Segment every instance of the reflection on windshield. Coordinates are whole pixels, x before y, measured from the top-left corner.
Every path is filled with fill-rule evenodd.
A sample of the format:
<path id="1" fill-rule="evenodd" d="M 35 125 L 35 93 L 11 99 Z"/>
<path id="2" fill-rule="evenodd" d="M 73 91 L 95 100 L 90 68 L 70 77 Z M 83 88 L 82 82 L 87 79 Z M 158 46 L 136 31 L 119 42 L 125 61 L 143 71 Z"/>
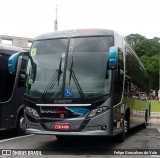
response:
<path id="1" fill-rule="evenodd" d="M 68 53 L 68 63 L 66 73 L 66 80 L 65 85 L 67 89 L 72 89 L 72 93 L 73 95 L 69 97 L 77 98 L 81 98 L 83 93 L 85 98 L 98 96 L 108 94 L 110 93 L 110 84 L 111 76 L 110 74 L 108 79 L 106 79 L 107 67 L 108 50 L 111 45 L 112 47 L 113 41 L 114 40 L 110 37 L 88 37 L 84 38 L 73 38 L 71 42 L 72 43 Z M 72 79 L 70 82 L 70 74 L 71 76 L 70 68 L 73 62 L 74 60 L 74 66 L 72 66 L 72 71 L 76 74 L 76 78 L 80 86 L 80 89 L 78 89 L 76 83 Z"/>
<path id="2" fill-rule="evenodd" d="M 26 83 L 26 89 L 25 93 L 34 97 L 43 98 L 59 98 L 63 97 L 78 98 L 97 97 L 95 96 L 105 95 L 110 93 L 110 87 L 111 75 L 109 75 L 109 78 L 106 78 L 107 68 L 107 63 L 108 53 L 109 47 L 113 45 L 113 37 L 84 37 L 82 38 L 72 38 L 69 43 L 69 53 L 67 50 L 68 39 L 59 39 L 39 41 L 34 42 L 31 51 L 31 53 L 33 49 L 33 59 L 37 66 L 37 71 L 36 78 L 34 83 Z M 27 69 L 27 74 L 29 73 L 30 67 L 29 63 Z M 65 92 L 69 93 L 73 95 L 65 95 Z M 67 61 L 67 64 L 64 62 Z M 63 82 L 63 78 L 65 79 Z M 66 65 L 66 67 L 63 66 Z M 61 91 L 64 90 L 64 92 Z"/>
<path id="3" fill-rule="evenodd" d="M 44 91 L 41 97 L 41 99 L 45 99 L 48 94 L 53 94 L 54 96 L 55 91 L 52 91 L 56 83 L 57 82 L 58 82 L 58 86 L 59 86 L 59 82 L 62 72 L 61 68 L 62 62 L 62 56 L 61 58 L 59 66 L 59 69 L 57 70 L 56 71 L 52 77 L 50 81 Z"/>
<path id="4" fill-rule="evenodd" d="M 35 82 L 31 84 L 27 82 L 26 85 L 26 94 L 31 96 L 40 98 L 51 97 L 62 97 L 62 77 L 61 77 L 63 70 L 64 66 L 65 52 L 66 54 L 68 40 L 66 39 L 59 39 L 55 40 L 51 40 L 39 41 L 34 42 L 31 50 L 31 54 L 33 59 L 37 66 L 37 72 Z M 29 72 L 31 66 L 28 62 L 27 73 L 28 76 Z"/>

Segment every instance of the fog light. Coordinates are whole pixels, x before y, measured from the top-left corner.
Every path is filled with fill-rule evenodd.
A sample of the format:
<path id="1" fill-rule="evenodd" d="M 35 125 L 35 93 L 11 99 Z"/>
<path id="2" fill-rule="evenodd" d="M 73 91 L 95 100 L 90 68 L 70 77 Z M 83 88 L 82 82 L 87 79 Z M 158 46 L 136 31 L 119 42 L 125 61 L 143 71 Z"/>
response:
<path id="1" fill-rule="evenodd" d="M 102 130 L 106 131 L 107 125 L 103 126 L 102 125 L 101 130 Z"/>

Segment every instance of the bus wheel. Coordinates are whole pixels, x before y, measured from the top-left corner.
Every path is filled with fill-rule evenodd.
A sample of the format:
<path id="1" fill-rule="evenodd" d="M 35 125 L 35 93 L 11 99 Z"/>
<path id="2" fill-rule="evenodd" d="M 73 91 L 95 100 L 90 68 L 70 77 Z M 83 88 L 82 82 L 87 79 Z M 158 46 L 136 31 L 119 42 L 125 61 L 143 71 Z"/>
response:
<path id="1" fill-rule="evenodd" d="M 25 128 L 24 115 L 22 112 L 18 118 L 17 123 L 17 133 L 18 135 L 22 135 L 25 134 Z"/>

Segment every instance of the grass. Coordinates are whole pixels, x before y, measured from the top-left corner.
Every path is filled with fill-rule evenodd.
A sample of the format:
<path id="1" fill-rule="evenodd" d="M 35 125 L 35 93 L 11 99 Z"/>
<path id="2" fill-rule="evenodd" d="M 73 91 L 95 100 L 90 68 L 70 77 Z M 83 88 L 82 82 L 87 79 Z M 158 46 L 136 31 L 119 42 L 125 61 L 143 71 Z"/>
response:
<path id="1" fill-rule="evenodd" d="M 147 108 L 148 108 L 150 103 L 146 101 L 138 99 L 135 99 L 132 103 L 132 107 L 134 110 L 143 111 Z"/>
<path id="2" fill-rule="evenodd" d="M 136 110 L 143 111 L 147 108 L 150 103 L 151 107 L 151 112 L 160 112 L 160 101 L 156 100 L 148 100 L 147 102 L 145 101 L 140 100 L 136 99 L 138 100 L 135 99 L 132 105 L 132 108 Z"/>
<path id="3" fill-rule="evenodd" d="M 160 112 L 160 101 L 155 100 L 151 100 L 151 112 Z"/>

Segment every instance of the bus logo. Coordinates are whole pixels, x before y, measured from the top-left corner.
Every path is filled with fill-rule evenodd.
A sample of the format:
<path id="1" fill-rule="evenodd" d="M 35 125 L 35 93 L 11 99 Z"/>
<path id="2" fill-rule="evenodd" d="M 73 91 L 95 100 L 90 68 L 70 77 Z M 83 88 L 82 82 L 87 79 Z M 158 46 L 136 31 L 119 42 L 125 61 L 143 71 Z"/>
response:
<path id="1" fill-rule="evenodd" d="M 67 88 L 67 90 L 66 88 L 64 94 L 65 96 L 66 97 L 71 97 L 72 95 L 72 89 Z"/>
<path id="2" fill-rule="evenodd" d="M 12 155 L 11 150 L 2 150 L 2 154 L 3 156 L 5 155 L 9 156 L 7 155 Z"/>

